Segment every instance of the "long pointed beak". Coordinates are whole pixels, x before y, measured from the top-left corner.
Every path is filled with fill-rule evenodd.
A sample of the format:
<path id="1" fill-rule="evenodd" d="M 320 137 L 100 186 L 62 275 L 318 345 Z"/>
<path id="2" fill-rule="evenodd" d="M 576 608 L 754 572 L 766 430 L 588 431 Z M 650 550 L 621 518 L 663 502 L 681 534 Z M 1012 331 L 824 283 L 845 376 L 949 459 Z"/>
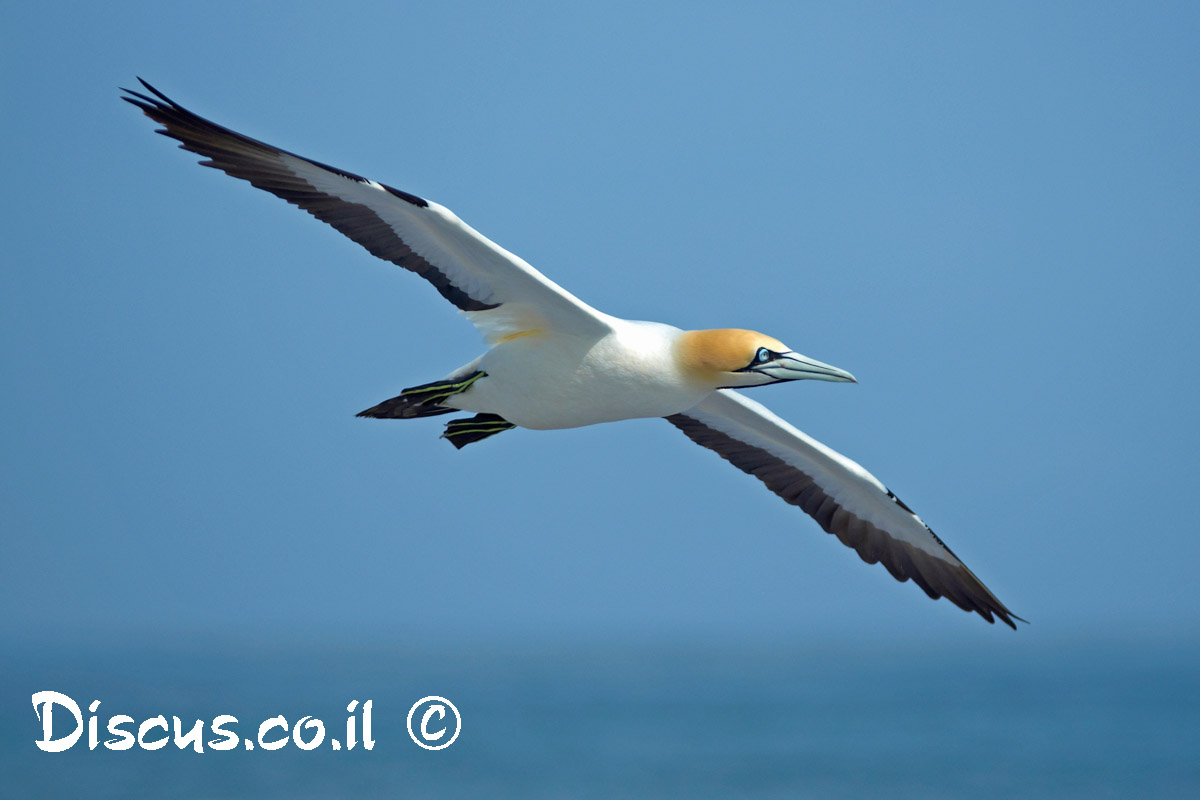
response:
<path id="1" fill-rule="evenodd" d="M 794 352 L 786 352 L 773 361 L 759 367 L 758 371 L 780 380 L 795 380 L 810 379 L 834 382 L 858 382 L 852 374 L 836 367 L 807 357 Z"/>

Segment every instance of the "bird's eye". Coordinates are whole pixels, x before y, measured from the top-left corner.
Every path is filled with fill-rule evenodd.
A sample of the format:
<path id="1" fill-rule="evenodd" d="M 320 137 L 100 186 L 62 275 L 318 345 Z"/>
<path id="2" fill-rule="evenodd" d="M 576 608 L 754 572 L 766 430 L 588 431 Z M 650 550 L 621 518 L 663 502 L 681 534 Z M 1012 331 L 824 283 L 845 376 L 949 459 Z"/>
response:
<path id="1" fill-rule="evenodd" d="M 761 363 L 770 360 L 771 356 L 770 351 L 766 348 L 759 348 L 756 354 L 756 360 Z"/>

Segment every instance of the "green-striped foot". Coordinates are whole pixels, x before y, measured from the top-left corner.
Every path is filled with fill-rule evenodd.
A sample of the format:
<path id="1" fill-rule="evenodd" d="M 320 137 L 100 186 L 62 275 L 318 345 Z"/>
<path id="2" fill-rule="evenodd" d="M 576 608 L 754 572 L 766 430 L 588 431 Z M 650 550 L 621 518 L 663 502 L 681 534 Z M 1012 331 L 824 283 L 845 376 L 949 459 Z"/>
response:
<path id="1" fill-rule="evenodd" d="M 448 439 L 456 448 L 460 449 L 466 445 L 516 427 L 514 424 L 495 414 L 481 413 L 471 418 L 453 420 L 446 424 L 446 429 L 442 438 Z"/>
<path id="2" fill-rule="evenodd" d="M 405 389 L 397 396 L 358 413 L 356 416 L 376 418 L 415 418 L 450 413 L 459 410 L 440 405 L 442 401 L 453 395 L 466 391 L 479 379 L 486 376 L 485 372 L 477 371 L 467 375 L 459 376 Z"/>

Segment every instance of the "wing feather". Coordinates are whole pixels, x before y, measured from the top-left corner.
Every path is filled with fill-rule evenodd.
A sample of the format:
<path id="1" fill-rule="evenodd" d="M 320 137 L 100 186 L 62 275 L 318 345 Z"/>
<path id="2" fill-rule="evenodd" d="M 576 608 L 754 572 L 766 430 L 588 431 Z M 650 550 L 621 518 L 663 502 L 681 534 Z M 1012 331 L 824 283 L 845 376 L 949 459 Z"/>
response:
<path id="1" fill-rule="evenodd" d="M 805 435 L 758 403 L 732 390 L 719 390 L 690 410 L 666 418 L 699 445 L 709 448 L 741 470 L 758 478 L 775 494 L 811 515 L 823 529 L 856 551 L 865 563 L 880 563 L 900 582 L 911 579 L 931 598 L 945 597 L 962 609 L 979 614 L 991 623 L 996 617 L 1013 628 L 1017 619 L 923 522 L 888 489 L 860 465 Z"/>
<path id="2" fill-rule="evenodd" d="M 598 334 L 607 328 L 607 318 L 554 283 L 523 260 L 484 237 L 441 205 L 366 178 L 289 152 L 222 127 L 183 108 L 150 85 L 140 81 L 150 95 L 128 90 L 125 99 L 163 127 L 156 132 L 179 140 L 181 148 L 203 156 L 202 165 L 215 168 L 280 197 L 325 222 L 378 257 L 416 273 L 430 282 L 442 296 L 466 313 L 490 340 L 536 328 Z"/>

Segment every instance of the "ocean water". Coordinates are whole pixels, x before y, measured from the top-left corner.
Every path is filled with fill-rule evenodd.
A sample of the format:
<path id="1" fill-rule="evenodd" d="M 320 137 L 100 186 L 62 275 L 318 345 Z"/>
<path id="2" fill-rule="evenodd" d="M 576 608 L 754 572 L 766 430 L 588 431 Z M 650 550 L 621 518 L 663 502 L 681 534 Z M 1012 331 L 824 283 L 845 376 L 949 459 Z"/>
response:
<path id="1" fill-rule="evenodd" d="M 1072 643 L 1034 649 L 869 645 L 504 645 L 471 649 L 326 642 L 280 644 L 206 640 L 202 642 L 132 640 L 128 644 L 9 644 L 3 653 L 4 699 L 0 744 L 0 797 L 329 798 L 603 798 L 863 798 L 1200 797 L 1200 648 L 1169 643 Z M 157 751 L 87 749 L 87 734 L 63 753 L 41 752 L 34 743 L 43 733 L 30 697 L 40 690 L 56 690 L 76 700 L 84 714 L 95 699 L 101 735 L 111 715 L 182 717 L 184 728 L 225 713 L 238 717 L 237 733 L 254 740 L 258 723 L 281 713 L 291 725 L 307 715 L 323 719 L 328 739 L 315 750 L 179 750 L 172 742 Z M 411 704 L 427 695 L 443 695 L 461 711 L 461 735 L 446 749 L 427 752 L 410 739 L 405 721 Z M 331 739 L 344 739 L 348 702 L 372 700 L 373 749 L 332 750 Z M 70 716 L 56 716 L 55 736 L 75 728 Z"/>

